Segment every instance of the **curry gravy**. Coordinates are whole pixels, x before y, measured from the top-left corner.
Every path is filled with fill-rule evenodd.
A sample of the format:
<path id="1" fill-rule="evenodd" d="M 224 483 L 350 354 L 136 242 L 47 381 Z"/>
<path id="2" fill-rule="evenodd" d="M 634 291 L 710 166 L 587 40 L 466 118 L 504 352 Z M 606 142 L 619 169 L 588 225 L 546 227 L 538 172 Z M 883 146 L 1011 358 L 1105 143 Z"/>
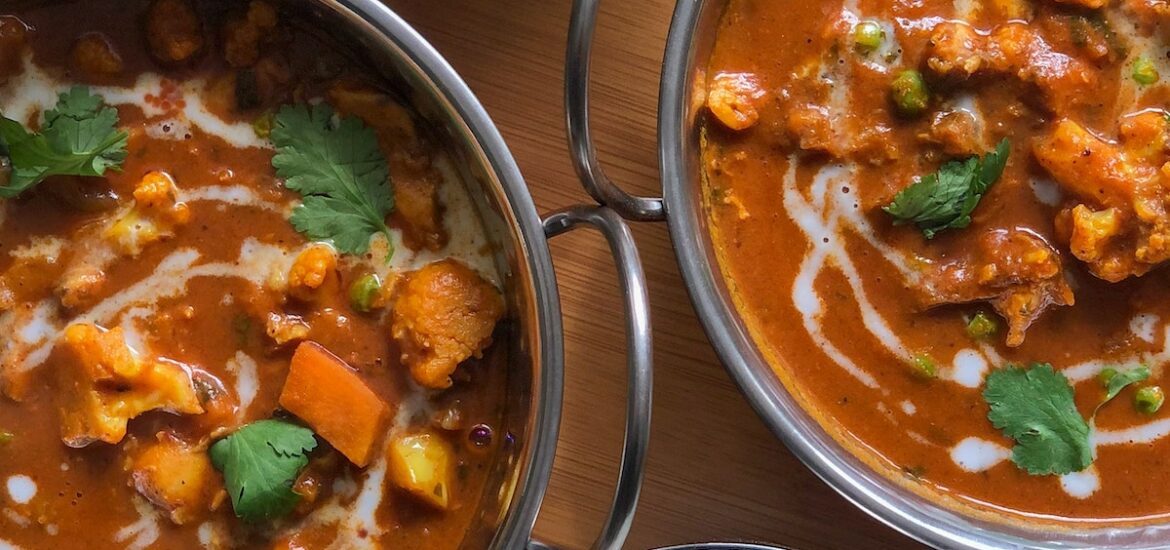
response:
<path id="1" fill-rule="evenodd" d="M 463 541 L 486 487 L 486 477 L 507 434 L 490 432 L 500 421 L 506 361 L 502 350 L 482 345 L 452 359 L 462 363 L 449 390 L 416 381 L 403 359 L 402 335 L 392 334 L 393 304 L 362 313 L 353 307 L 348 289 L 357 278 L 376 273 L 389 287 L 427 269 L 460 264 L 486 295 L 497 295 L 501 282 L 482 223 L 451 162 L 412 115 L 413 150 L 386 144 L 393 181 L 402 186 L 421 186 L 436 218 L 422 223 L 401 207 L 390 217 L 390 238 L 375 236 L 367 255 L 343 255 L 307 299 L 290 295 L 290 271 L 314 245 L 287 221 L 302 197 L 281 185 L 272 166 L 273 148 L 259 124 L 283 103 L 330 101 L 341 81 L 357 97 L 375 97 L 381 106 L 399 104 L 347 50 L 276 8 L 277 25 L 256 43 L 260 51 L 250 65 L 224 60 L 233 43 L 227 28 L 277 3 L 177 2 L 195 9 L 205 43 L 197 56 L 177 63 L 161 63 L 152 48 L 147 1 L 59 2 L 0 14 L 8 30 L 23 29 L 24 43 L 0 42 L 0 114 L 36 128 L 42 114 L 72 85 L 83 84 L 118 111 L 120 127 L 129 133 L 126 161 L 103 178 L 56 178 L 0 205 L 0 279 L 10 301 L 0 314 L 0 428 L 10 440 L 0 445 L 0 547 L 33 549 L 54 546 L 96 548 L 454 548 Z M 302 338 L 316 342 L 344 361 L 392 413 L 370 464 L 359 468 L 322 440 L 298 482 L 308 490 L 293 514 L 266 525 L 246 525 L 234 516 L 217 471 L 207 480 L 207 500 L 182 519 L 137 482 L 140 458 L 154 446 L 173 439 L 202 454 L 213 439 L 259 419 L 288 417 L 278 405 L 294 348 Z M 157 410 L 132 419 L 120 443 L 64 444 L 58 413 L 68 408 L 61 375 L 76 358 L 61 344 L 66 328 L 80 323 L 122 332 L 131 352 L 183 368 L 205 399 L 203 414 L 175 414 Z M 449 500 L 441 510 L 397 486 L 386 450 L 396 436 L 420 431 L 437 435 L 451 449 Z M 119 223 L 139 213 L 134 196 L 145 176 L 161 173 L 174 181 L 176 205 L 184 205 L 187 221 L 169 228 L 146 217 L 123 232 Z M 120 61 L 117 70 L 102 72 L 76 57 L 76 44 L 84 36 L 97 36 Z M 241 106 L 239 80 L 249 70 L 260 80 L 258 95 Z M 66 286 L 91 276 L 101 282 L 72 302 Z M 265 88 L 264 70 L 278 80 Z"/>
<path id="2" fill-rule="evenodd" d="M 1090 436 L 1096 459 L 1087 470 L 1061 476 L 1030 476 L 1010 461 L 1012 442 L 992 426 L 981 391 L 987 374 L 1010 363 L 1050 362 L 1072 382 L 1079 410 L 1087 418 L 1103 397 L 1097 374 L 1106 367 L 1146 364 L 1153 372 L 1146 384 L 1166 384 L 1164 366 L 1170 359 L 1170 306 L 1164 298 L 1170 279 L 1158 263 L 1140 264 L 1131 249 L 1098 250 L 1110 264 L 1069 248 L 1070 214 L 1078 204 L 1095 205 L 1068 181 L 1078 169 L 1090 186 L 1097 172 L 1076 165 L 1078 155 L 1051 154 L 1061 120 L 1070 120 L 1111 151 L 1139 145 L 1123 135 L 1136 120 L 1163 125 L 1168 68 L 1162 21 L 1145 2 L 1110 2 L 1098 9 L 1058 2 L 882 1 L 783 2 L 768 0 L 731 0 L 724 14 L 707 72 L 709 108 L 704 122 L 704 202 L 722 272 L 753 337 L 788 389 L 846 447 L 886 475 L 949 505 L 1002 517 L 1113 523 L 1163 521 L 1170 512 L 1170 487 L 1164 482 L 1170 450 L 1170 413 L 1139 414 L 1126 392 L 1098 412 Z M 898 225 L 880 208 L 917 177 L 935 171 L 944 161 L 985 154 L 1006 137 L 1012 150 L 1005 172 L 978 205 L 969 228 L 947 230 L 928 240 L 914 225 Z M 945 276 L 963 278 L 1014 254 L 1021 241 L 1041 249 L 1056 266 L 1035 284 L 1066 284 L 1076 303 L 1062 306 L 1055 290 L 1034 320 L 1018 319 L 1022 342 L 1009 342 L 1006 323 L 983 295 L 936 292 Z M 890 82 L 908 68 L 924 72 L 932 97 L 924 114 L 900 115 L 891 97 Z M 947 32 L 969 31 L 987 44 L 988 58 L 947 51 Z M 884 40 L 876 51 L 858 52 L 850 33 L 861 20 L 878 24 Z M 966 322 L 981 311 L 1000 322 L 997 336 L 981 341 L 966 334 Z M 1138 58 L 1151 61 L 1162 83 L 1138 84 L 1130 76 Z M 916 357 L 929 357 L 938 372 L 926 380 L 912 367 Z M 1007 34 L 1027 37 L 1016 61 Z M 942 119 L 954 115 L 967 124 L 957 132 Z M 1107 33 L 1079 35 L 1083 23 Z"/>

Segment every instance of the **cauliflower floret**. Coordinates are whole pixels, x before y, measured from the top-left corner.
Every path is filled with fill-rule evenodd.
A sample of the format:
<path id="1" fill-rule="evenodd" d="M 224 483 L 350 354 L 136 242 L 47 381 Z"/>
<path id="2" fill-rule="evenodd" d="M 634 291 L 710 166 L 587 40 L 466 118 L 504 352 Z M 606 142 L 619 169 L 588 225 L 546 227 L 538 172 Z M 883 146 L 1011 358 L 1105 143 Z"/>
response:
<path id="1" fill-rule="evenodd" d="M 463 264 L 453 260 L 444 260 L 429 265 L 409 275 L 402 287 L 394 309 L 391 330 L 401 349 L 403 362 L 408 366 L 415 381 L 428 388 L 443 389 L 453 384 L 450 376 L 461 362 L 473 356 L 478 357 L 491 342 L 492 333 L 497 322 L 504 314 L 504 302 L 498 290 L 474 271 Z"/>
<path id="2" fill-rule="evenodd" d="M 330 246 L 325 244 L 315 244 L 303 250 L 293 262 L 287 277 L 287 290 L 289 294 L 299 299 L 307 301 L 312 299 L 317 293 L 317 289 L 321 288 L 327 281 L 336 279 L 337 257 L 336 251 Z"/>
<path id="3" fill-rule="evenodd" d="M 759 119 L 758 105 L 766 95 L 754 74 L 746 73 L 719 73 L 712 79 L 707 94 L 707 106 L 711 113 L 727 128 L 738 131 L 747 129 L 755 125 Z"/>
<path id="4" fill-rule="evenodd" d="M 440 249 L 446 244 L 448 237 L 442 221 L 443 206 L 439 197 L 439 188 L 443 181 L 442 175 L 433 167 L 427 145 L 421 137 L 408 110 L 387 94 L 367 86 L 350 82 L 339 82 L 331 87 L 328 93 L 329 100 L 341 113 L 357 117 L 374 130 L 378 138 L 380 148 L 388 160 L 391 178 L 394 182 L 395 216 L 401 223 L 407 245 L 412 248 Z"/>
<path id="5" fill-rule="evenodd" d="M 1076 201 L 1065 208 L 1057 218 L 1057 230 L 1069 241 L 1072 254 L 1085 263 L 1095 276 L 1110 282 L 1144 274 L 1157 265 L 1170 259 L 1170 213 L 1167 208 L 1167 134 L 1170 130 L 1163 114 L 1156 112 L 1144 112 L 1122 120 L 1119 144 L 1111 143 L 1094 135 L 1074 121 L 1060 120 L 1051 133 L 1035 143 L 1033 150 L 1037 160 Z"/>
<path id="6" fill-rule="evenodd" d="M 1005 23 L 984 34 L 963 22 L 948 21 L 937 24 L 933 29 L 929 44 L 927 65 L 935 74 L 952 79 L 962 80 L 981 75 L 998 76 L 1002 75 L 1013 76 L 1022 82 L 1033 83 L 1042 91 L 1051 110 L 1058 113 L 1067 112 L 1071 106 L 1081 104 L 1093 95 L 1096 85 L 1095 71 L 1080 59 L 1055 50 L 1037 31 L 1027 24 L 1019 22 Z"/>
<path id="7" fill-rule="evenodd" d="M 105 234 L 124 255 L 136 256 L 149 244 L 172 237 L 176 228 L 187 223 L 190 218 L 189 206 L 180 201 L 178 189 L 172 177 L 164 172 L 154 171 L 145 175 L 137 185 L 133 193 L 135 200 L 134 206 L 106 229 Z"/>
<path id="8" fill-rule="evenodd" d="M 198 519 L 213 506 L 219 493 L 218 475 L 215 471 L 205 449 L 189 446 L 170 433 L 158 433 L 158 442 L 151 444 L 132 459 L 130 485 L 152 503 L 166 512 L 171 521 L 179 526 Z"/>
<path id="9" fill-rule="evenodd" d="M 927 283 L 921 290 L 923 303 L 928 307 L 947 304 L 987 301 L 1007 322 L 1009 328 L 1006 345 L 1014 347 L 1023 343 L 1026 329 L 1049 307 L 1074 304 L 1074 296 L 1064 277 L 1059 254 L 1038 235 L 1028 231 L 996 229 L 982 235 L 976 248 L 967 254 L 940 265 L 936 270 L 928 274 Z"/>
<path id="10" fill-rule="evenodd" d="M 124 66 L 121 58 L 110 43 L 102 35 L 95 33 L 88 33 L 83 35 L 74 43 L 70 53 L 71 66 L 82 74 L 93 79 L 101 79 L 116 75 L 122 71 Z"/>
<path id="11" fill-rule="evenodd" d="M 145 412 L 158 409 L 177 414 L 199 414 L 205 412 L 198 398 L 189 373 L 177 363 L 139 357 L 126 343 L 120 327 L 105 331 L 92 324 L 73 324 L 66 328 L 63 338 L 64 348 L 72 354 L 72 360 L 65 363 L 59 371 L 61 398 L 59 406 L 63 442 L 72 447 L 83 447 L 97 440 L 116 445 L 125 435 L 128 421 Z"/>
<path id="12" fill-rule="evenodd" d="M 263 42 L 269 39 L 277 25 L 278 15 L 275 9 L 265 1 L 259 0 L 253 0 L 249 5 L 247 12 L 241 17 L 229 21 L 224 28 L 224 50 L 225 58 L 231 67 L 240 68 L 250 67 L 256 64 L 260 57 L 260 49 Z"/>
<path id="13" fill-rule="evenodd" d="M 291 342 L 295 343 L 306 339 L 310 333 L 311 327 L 300 316 L 283 314 L 272 312 L 268 315 L 266 322 L 266 334 L 278 345 L 283 345 Z"/>
<path id="14" fill-rule="evenodd" d="M 205 41 L 200 20 L 189 0 L 157 0 L 150 5 L 146 15 L 146 35 L 151 54 L 159 61 L 169 64 L 183 63 L 197 55 L 204 47 Z"/>

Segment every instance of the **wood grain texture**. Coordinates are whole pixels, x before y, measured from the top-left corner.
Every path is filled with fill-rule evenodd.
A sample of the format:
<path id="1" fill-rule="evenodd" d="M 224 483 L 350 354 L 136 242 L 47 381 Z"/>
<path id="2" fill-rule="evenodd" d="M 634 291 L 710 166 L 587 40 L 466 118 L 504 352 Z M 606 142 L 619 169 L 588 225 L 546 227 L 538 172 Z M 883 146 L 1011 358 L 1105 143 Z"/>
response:
<path id="1" fill-rule="evenodd" d="M 634 227 L 651 289 L 656 361 L 653 429 L 646 483 L 628 547 L 638 549 L 705 540 L 753 540 L 804 548 L 908 548 L 914 544 L 860 512 L 820 482 L 775 439 L 743 399 L 714 354 L 690 305 L 664 224 L 645 224 Z M 570 0 L 390 0 L 391 5 L 431 41 L 468 82 L 506 138 L 541 212 L 591 200 L 576 181 L 567 153 L 563 118 L 562 67 Z M 556 239 L 552 246 L 560 284 L 566 335 L 567 374 L 564 417 L 554 473 L 536 530 L 539 538 L 564 548 L 588 548 L 600 528 L 610 500 L 622 438 L 625 382 L 621 300 L 608 250 L 597 233 L 578 232 Z M 656 196 L 659 190 L 655 122 L 659 68 L 673 3 L 665 0 L 604 1 L 595 48 L 593 99 L 594 130 L 610 176 L 632 192 Z"/>

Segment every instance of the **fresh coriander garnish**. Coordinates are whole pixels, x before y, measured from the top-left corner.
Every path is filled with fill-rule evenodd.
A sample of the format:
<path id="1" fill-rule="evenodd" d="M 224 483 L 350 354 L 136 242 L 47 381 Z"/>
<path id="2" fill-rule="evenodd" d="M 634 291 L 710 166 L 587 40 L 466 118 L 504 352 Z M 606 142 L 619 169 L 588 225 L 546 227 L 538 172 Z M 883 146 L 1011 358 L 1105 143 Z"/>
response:
<path id="1" fill-rule="evenodd" d="M 278 176 L 285 180 L 285 186 L 304 195 L 303 203 L 293 211 L 290 221 L 298 231 L 315 240 L 329 240 L 342 253 L 363 254 L 368 250 L 371 237 L 376 233 L 390 234 L 385 219 L 394 206 L 387 161 L 379 149 L 375 133 L 356 118 L 343 116 L 335 124 L 333 108 L 323 103 L 310 108 L 303 106 L 285 106 L 277 114 L 270 134 L 277 152 L 272 161 Z"/>
<path id="2" fill-rule="evenodd" d="M 991 372 L 987 378 L 983 396 L 990 407 L 988 417 L 994 426 L 1017 443 L 1012 450 L 1012 462 L 1032 475 L 1065 474 L 1082 470 L 1090 465 L 1093 459 L 1089 436 L 1089 426 L 1075 406 L 1073 389 L 1064 375 L 1055 371 L 1049 364 L 1034 364 L 1027 370 L 1014 365 Z"/>
<path id="3" fill-rule="evenodd" d="M 926 238 L 930 239 L 943 230 L 967 227 L 971 221 L 971 214 L 987 191 L 1000 177 L 1006 165 L 1010 151 L 1009 140 L 1003 139 L 995 149 L 982 157 L 973 157 L 960 161 L 948 161 L 936 172 L 922 177 L 898 193 L 890 204 L 882 209 L 895 218 L 895 225 L 915 223 Z"/>
<path id="4" fill-rule="evenodd" d="M 1036 363 L 1026 369 L 1013 365 L 991 372 L 987 378 L 983 396 L 990 408 L 988 417 L 994 426 L 1016 442 L 1012 455 L 1013 463 L 1033 475 L 1060 475 L 1083 470 L 1093 462 L 1092 446 L 1089 440 L 1089 422 L 1082 417 L 1075 404 L 1073 388 L 1064 375 L 1054 370 L 1051 365 Z M 1114 374 L 1100 379 L 1106 387 L 1106 396 L 1094 410 L 1093 415 L 1128 386 L 1147 379 L 1151 373 L 1144 365 L 1125 370 L 1109 369 Z"/>
<path id="5" fill-rule="evenodd" d="M 312 431 L 304 427 L 280 420 L 262 420 L 245 426 L 211 446 L 209 452 L 213 465 L 224 474 L 225 484 L 237 516 L 248 522 L 259 522 L 273 519 L 289 513 L 301 499 L 292 489 L 293 483 L 308 462 L 307 454 L 318 445 Z"/>
<path id="6" fill-rule="evenodd" d="M 11 164 L 8 180 L 0 188 L 0 197 L 11 198 L 53 176 L 80 176 L 101 177 L 108 170 L 119 170 L 126 157 L 128 134 L 117 129 L 119 118 L 116 109 L 104 105 L 102 98 L 91 93 L 87 87 L 76 86 L 60 95 L 55 108 L 44 112 L 44 122 L 40 133 L 29 132 L 20 122 L 0 116 L 0 152 L 8 156 Z"/>

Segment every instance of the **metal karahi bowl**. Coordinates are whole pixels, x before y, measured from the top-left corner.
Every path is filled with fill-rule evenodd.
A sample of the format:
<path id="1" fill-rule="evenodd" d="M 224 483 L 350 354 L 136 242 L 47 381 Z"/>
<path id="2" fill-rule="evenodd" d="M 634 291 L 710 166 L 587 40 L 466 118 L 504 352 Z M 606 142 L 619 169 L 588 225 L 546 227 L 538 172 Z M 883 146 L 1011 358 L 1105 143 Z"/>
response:
<path id="1" fill-rule="evenodd" d="M 841 445 L 826 428 L 804 411 L 795 397 L 782 383 L 753 340 L 731 297 L 715 254 L 702 201 L 699 122 L 705 98 L 707 65 L 726 0 L 681 0 L 677 2 L 666 45 L 660 87 L 658 133 L 663 198 L 629 196 L 607 178 L 598 161 L 590 133 L 588 114 L 588 85 L 591 42 L 599 0 L 576 0 L 567 56 L 566 99 L 571 147 L 576 168 L 593 197 L 631 221 L 666 221 L 686 285 L 701 322 L 727 370 L 765 423 L 805 465 L 842 496 L 886 525 L 925 544 L 941 548 L 1166 548 L 1167 526 L 1115 527 L 1029 522 L 980 510 L 964 510 L 911 490 L 887 473 L 879 472 Z"/>
<path id="2" fill-rule="evenodd" d="M 604 234 L 614 254 L 627 308 L 629 388 L 625 442 L 612 511 L 594 546 L 607 549 L 621 547 L 629 530 L 642 479 L 642 470 L 648 442 L 651 398 L 651 348 L 648 300 L 642 268 L 630 231 L 623 220 L 610 208 L 593 205 L 576 206 L 541 217 L 537 212 L 526 185 L 502 137 L 475 96 L 448 63 L 416 31 L 378 0 L 316 0 L 308 6 L 309 15 L 353 42 L 416 109 L 454 157 L 490 235 L 504 279 L 511 315 L 510 338 L 497 344 L 507 346 L 509 374 L 503 431 L 514 435 L 514 444 L 497 458 L 474 523 L 464 539 L 463 547 L 511 549 L 545 546 L 532 541 L 532 530 L 550 477 L 560 421 L 564 373 L 563 340 L 560 302 L 547 239 L 582 226 L 592 226 Z"/>
<path id="3" fill-rule="evenodd" d="M 548 238 L 585 226 L 592 226 L 605 236 L 613 253 L 627 308 L 629 387 L 625 441 L 612 510 L 594 546 L 608 550 L 620 548 L 630 528 L 640 488 L 649 433 L 652 365 L 648 299 L 640 259 L 628 226 L 611 208 L 583 204 L 543 216 L 539 215 L 523 178 L 502 136 L 468 86 L 434 48 L 408 24 L 379 0 L 276 0 L 282 6 L 334 36 L 342 46 L 365 62 L 416 111 L 456 166 L 484 224 L 501 274 L 508 306 L 507 337 L 498 339 L 508 371 L 503 424 L 498 431 L 510 435 L 493 463 L 483 495 L 460 547 L 471 549 L 549 548 L 531 539 L 533 527 L 551 475 L 560 422 L 565 364 L 560 303 Z M 34 5 L 55 0 L 10 0 L 13 7 Z"/>

